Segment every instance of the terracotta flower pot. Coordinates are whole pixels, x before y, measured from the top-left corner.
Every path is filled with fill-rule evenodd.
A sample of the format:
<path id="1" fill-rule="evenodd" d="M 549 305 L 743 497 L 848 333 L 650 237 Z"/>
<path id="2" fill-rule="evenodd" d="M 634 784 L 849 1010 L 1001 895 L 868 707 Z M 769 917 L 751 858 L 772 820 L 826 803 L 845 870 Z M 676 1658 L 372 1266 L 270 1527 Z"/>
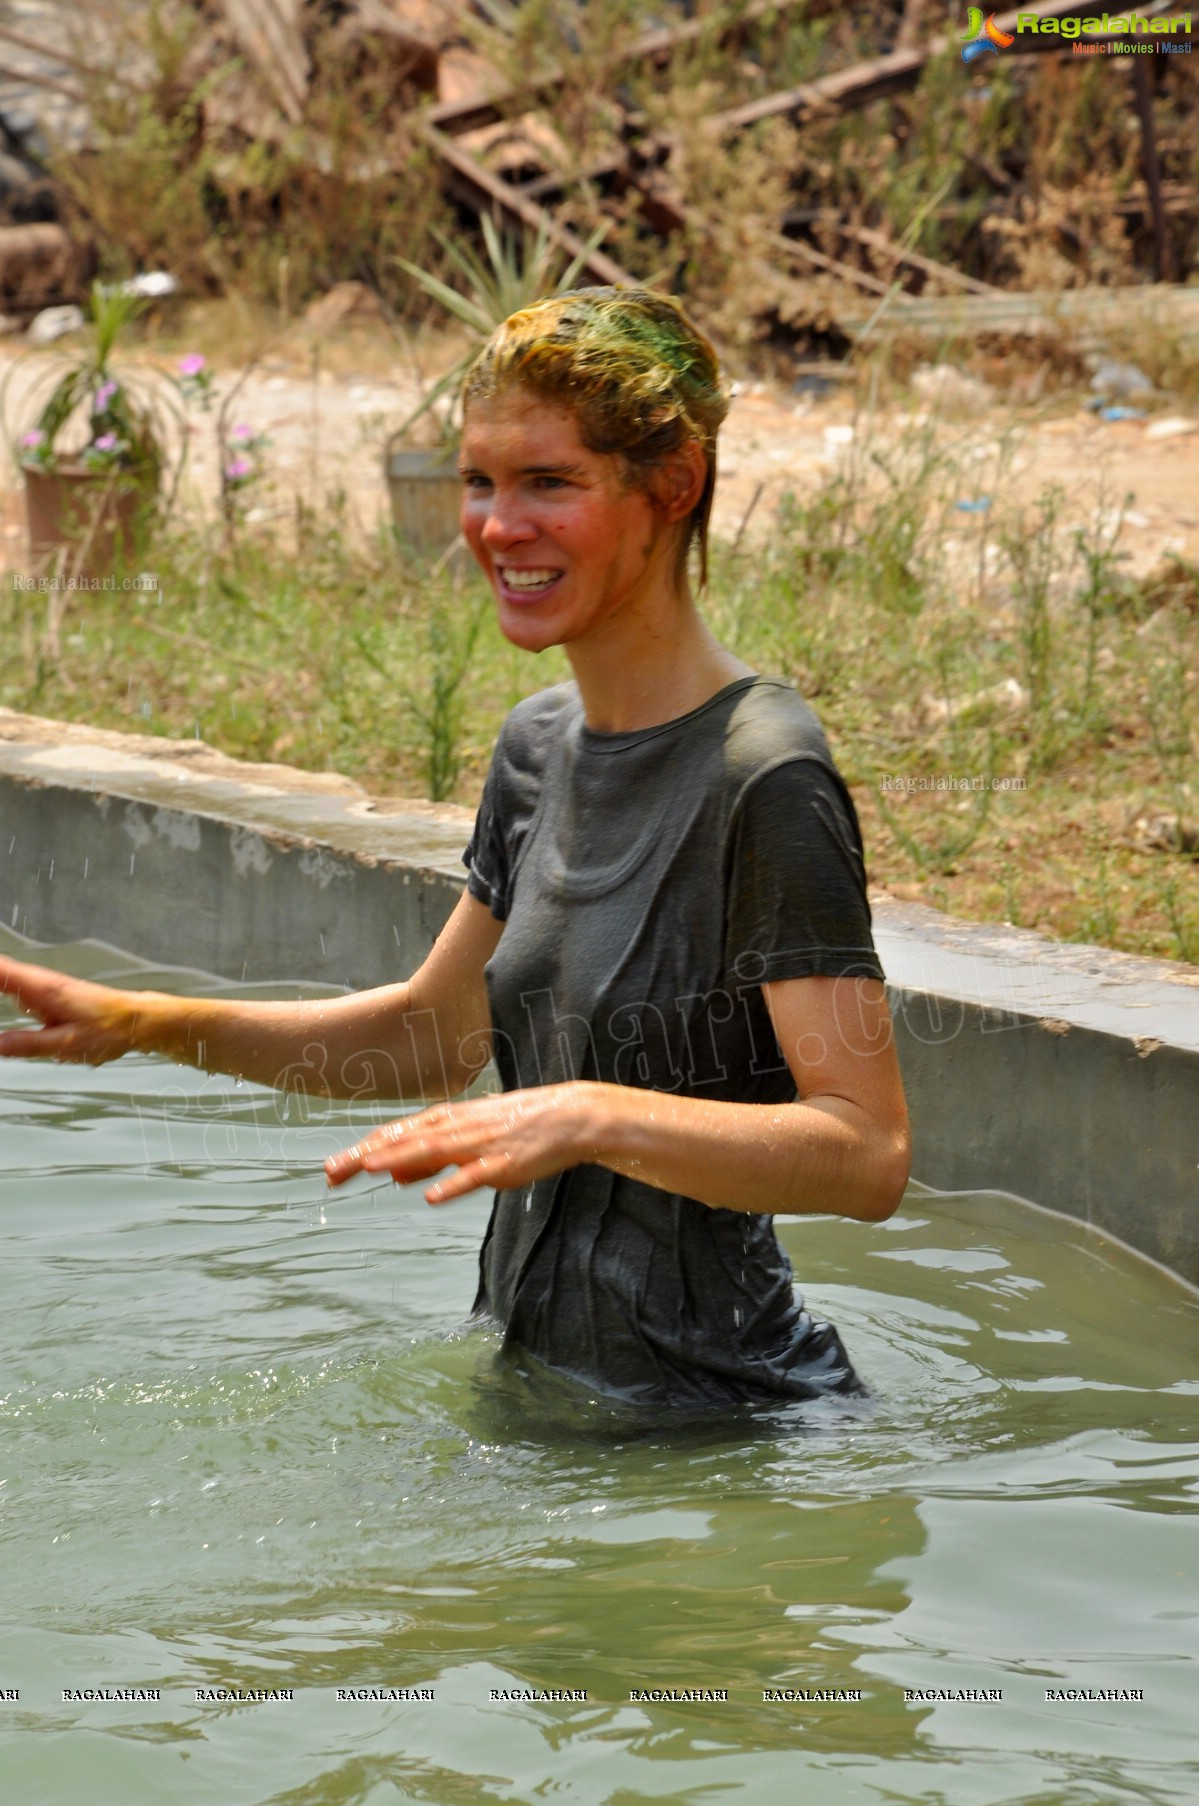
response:
<path id="1" fill-rule="evenodd" d="M 67 550 L 66 569 L 70 574 L 95 578 L 111 575 L 117 562 L 128 565 L 135 555 L 137 527 L 154 498 L 154 488 L 122 471 L 95 472 L 80 466 L 64 465 L 50 472 L 27 464 L 23 467 L 30 552 L 33 561 L 46 561 L 63 548 Z"/>

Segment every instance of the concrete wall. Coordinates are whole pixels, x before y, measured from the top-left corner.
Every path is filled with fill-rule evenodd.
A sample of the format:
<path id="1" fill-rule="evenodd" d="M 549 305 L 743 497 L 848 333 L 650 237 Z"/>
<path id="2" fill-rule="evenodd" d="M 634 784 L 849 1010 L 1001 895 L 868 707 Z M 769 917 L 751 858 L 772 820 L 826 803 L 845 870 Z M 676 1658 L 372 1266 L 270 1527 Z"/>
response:
<path id="1" fill-rule="evenodd" d="M 266 826 L 258 829 L 192 808 L 171 808 L 130 795 L 17 779 L 0 774 L 0 923 L 40 942 L 59 942 L 85 938 L 105 941 L 157 963 L 183 964 L 249 983 L 307 979 L 359 988 L 403 978 L 436 937 L 462 885 L 445 871 L 408 863 L 403 857 L 348 850 Z"/>
<path id="2" fill-rule="evenodd" d="M 225 760 L 204 747 L 69 727 L 0 712 L 0 924 L 40 943 L 101 940 L 156 963 L 185 965 L 246 982 L 304 981 L 364 987 L 405 976 L 428 949 L 461 891 L 469 813 L 409 803 L 380 806 L 348 781 Z M 1094 1224 L 1199 1285 L 1199 970 L 1049 942 L 1028 933 L 965 924 L 924 909 L 884 904 L 875 917 L 914 1128 L 914 1177 L 941 1190 L 1004 1190 Z"/>

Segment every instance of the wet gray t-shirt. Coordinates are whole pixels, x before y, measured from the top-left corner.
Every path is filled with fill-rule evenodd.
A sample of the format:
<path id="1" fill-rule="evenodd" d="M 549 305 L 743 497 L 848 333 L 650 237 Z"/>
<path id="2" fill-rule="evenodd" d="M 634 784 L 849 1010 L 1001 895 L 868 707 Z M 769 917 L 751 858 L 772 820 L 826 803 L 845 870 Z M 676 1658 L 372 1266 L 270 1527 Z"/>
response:
<path id="1" fill-rule="evenodd" d="M 788 684 L 746 677 L 675 721 L 632 733 L 602 733 L 587 727 L 573 683 L 543 691 L 514 708 L 501 731 L 466 859 L 469 890 L 505 925 L 486 972 L 496 1063 L 505 1091 L 578 1078 L 705 1098 L 768 1104 L 795 1099 L 796 1088 L 775 1038 L 761 989 L 764 982 L 812 976 L 882 976 L 871 938 L 861 842 L 855 811 L 814 715 Z M 805 1397 L 858 1386 L 835 1331 L 806 1313 L 768 1216 L 713 1208 L 590 1164 L 497 1196 L 483 1247 L 477 1311 L 497 1319 L 511 1342 L 602 1389 L 644 1402 L 697 1405 Z"/>

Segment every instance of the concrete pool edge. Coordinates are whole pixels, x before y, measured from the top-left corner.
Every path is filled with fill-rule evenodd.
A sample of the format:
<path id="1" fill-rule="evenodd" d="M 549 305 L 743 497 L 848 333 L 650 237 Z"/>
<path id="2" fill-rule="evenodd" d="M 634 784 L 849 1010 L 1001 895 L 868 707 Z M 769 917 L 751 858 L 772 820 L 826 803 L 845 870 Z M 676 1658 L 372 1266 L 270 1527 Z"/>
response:
<path id="1" fill-rule="evenodd" d="M 378 802 L 347 779 L 230 761 L 203 745 L 49 722 L 0 710 L 0 922 L 37 943 L 102 940 L 158 964 L 186 966 L 251 983 L 303 980 L 363 987 L 403 978 L 429 947 L 460 893 L 471 812 L 402 800 Z M 883 898 L 876 905 L 876 924 L 914 1127 L 914 1177 L 937 1190 L 1003 1190 L 1098 1227 L 1195 1284 L 1199 1273 L 1199 970 L 1051 941 L 1025 931 L 972 924 Z"/>

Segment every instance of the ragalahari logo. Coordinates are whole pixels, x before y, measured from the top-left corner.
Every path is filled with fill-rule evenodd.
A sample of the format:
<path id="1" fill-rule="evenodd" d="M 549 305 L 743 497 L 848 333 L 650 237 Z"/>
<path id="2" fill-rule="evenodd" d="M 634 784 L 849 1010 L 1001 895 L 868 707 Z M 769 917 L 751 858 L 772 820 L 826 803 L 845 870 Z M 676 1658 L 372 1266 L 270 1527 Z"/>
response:
<path id="1" fill-rule="evenodd" d="M 984 17 L 981 7 L 971 6 L 968 12 L 968 33 L 958 41 L 963 43 L 962 58 L 968 63 L 988 52 L 996 55 L 1000 49 L 1009 48 L 1015 41 L 1014 36 L 1004 31 L 996 25 L 994 13 Z"/>

